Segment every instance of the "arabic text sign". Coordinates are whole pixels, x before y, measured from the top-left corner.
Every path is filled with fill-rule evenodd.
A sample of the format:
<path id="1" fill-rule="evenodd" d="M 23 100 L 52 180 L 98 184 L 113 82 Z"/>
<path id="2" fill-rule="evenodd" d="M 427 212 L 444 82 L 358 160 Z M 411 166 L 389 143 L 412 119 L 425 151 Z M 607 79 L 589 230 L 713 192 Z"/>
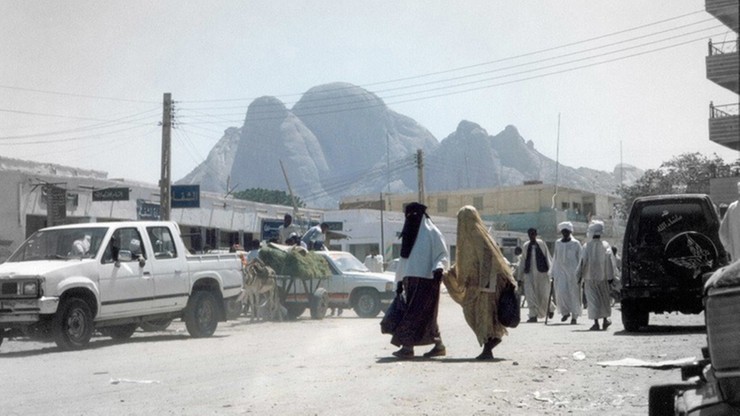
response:
<path id="1" fill-rule="evenodd" d="M 160 205 L 156 204 L 150 203 L 142 199 L 137 199 L 137 220 L 160 220 Z"/>
<path id="2" fill-rule="evenodd" d="M 125 187 L 120 187 L 116 188 L 108 188 L 96 190 L 92 191 L 92 201 L 125 201 L 129 200 L 129 188 Z"/>
<path id="3" fill-rule="evenodd" d="M 200 196 L 199 185 L 175 185 L 171 187 L 171 208 L 200 208 Z"/>

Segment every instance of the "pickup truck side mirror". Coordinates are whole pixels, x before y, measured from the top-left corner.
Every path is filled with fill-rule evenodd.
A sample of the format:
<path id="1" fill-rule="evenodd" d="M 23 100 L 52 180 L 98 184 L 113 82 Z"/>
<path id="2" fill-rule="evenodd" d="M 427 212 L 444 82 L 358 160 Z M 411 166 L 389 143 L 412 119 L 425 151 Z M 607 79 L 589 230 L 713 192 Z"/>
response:
<path id="1" fill-rule="evenodd" d="M 139 255 L 138 258 L 138 262 L 140 267 L 144 267 L 146 263 L 146 260 L 143 255 Z"/>

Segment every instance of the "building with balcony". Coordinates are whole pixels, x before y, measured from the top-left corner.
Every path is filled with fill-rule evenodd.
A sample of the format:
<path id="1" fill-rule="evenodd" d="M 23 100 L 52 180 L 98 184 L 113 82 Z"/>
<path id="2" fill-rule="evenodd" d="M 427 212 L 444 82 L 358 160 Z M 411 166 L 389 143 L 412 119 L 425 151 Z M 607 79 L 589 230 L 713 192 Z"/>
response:
<path id="1" fill-rule="evenodd" d="M 707 78 L 718 85 L 731 91 L 736 94 L 740 93 L 739 87 L 740 75 L 740 60 L 738 52 L 738 4 L 739 0 L 705 0 L 705 10 L 733 31 L 736 39 L 720 42 L 716 42 L 710 39 L 708 47 L 708 55 L 706 59 L 706 68 Z M 737 100 L 733 103 L 710 103 L 709 122 L 709 139 L 716 143 L 734 150 L 740 150 L 739 104 Z"/>

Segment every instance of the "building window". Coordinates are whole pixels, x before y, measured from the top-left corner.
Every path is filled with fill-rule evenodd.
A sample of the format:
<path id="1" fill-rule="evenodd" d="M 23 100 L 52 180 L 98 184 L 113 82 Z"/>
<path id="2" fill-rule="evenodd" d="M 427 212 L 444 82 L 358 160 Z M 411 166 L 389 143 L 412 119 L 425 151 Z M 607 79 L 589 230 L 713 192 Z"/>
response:
<path id="1" fill-rule="evenodd" d="M 576 214 L 580 214 L 581 208 L 580 204 L 574 202 L 573 204 L 573 208 Z"/>
<path id="2" fill-rule="evenodd" d="M 483 210 L 483 197 L 481 196 L 477 196 L 479 197 L 473 197 L 473 205 L 476 209 L 480 211 Z"/>
<path id="3" fill-rule="evenodd" d="M 570 203 L 568 202 L 562 202 L 561 207 L 562 210 L 568 210 L 570 207 Z"/>
<path id="4" fill-rule="evenodd" d="M 446 213 L 448 210 L 448 199 L 446 198 L 439 198 L 437 201 L 437 211 L 440 213 Z"/>

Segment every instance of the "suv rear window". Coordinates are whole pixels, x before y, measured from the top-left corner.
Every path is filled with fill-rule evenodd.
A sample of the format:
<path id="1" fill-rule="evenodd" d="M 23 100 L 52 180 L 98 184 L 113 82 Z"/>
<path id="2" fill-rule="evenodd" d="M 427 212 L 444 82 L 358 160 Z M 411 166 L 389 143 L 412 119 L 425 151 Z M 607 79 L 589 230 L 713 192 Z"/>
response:
<path id="1" fill-rule="evenodd" d="M 698 201 L 685 201 L 675 200 L 668 203 L 652 204 L 644 205 L 639 213 L 639 221 L 636 229 L 631 230 L 630 236 L 631 244 L 639 246 L 663 246 L 675 236 L 680 233 L 688 231 L 694 231 L 702 233 L 707 232 L 709 215 L 704 211 L 704 206 Z"/>

